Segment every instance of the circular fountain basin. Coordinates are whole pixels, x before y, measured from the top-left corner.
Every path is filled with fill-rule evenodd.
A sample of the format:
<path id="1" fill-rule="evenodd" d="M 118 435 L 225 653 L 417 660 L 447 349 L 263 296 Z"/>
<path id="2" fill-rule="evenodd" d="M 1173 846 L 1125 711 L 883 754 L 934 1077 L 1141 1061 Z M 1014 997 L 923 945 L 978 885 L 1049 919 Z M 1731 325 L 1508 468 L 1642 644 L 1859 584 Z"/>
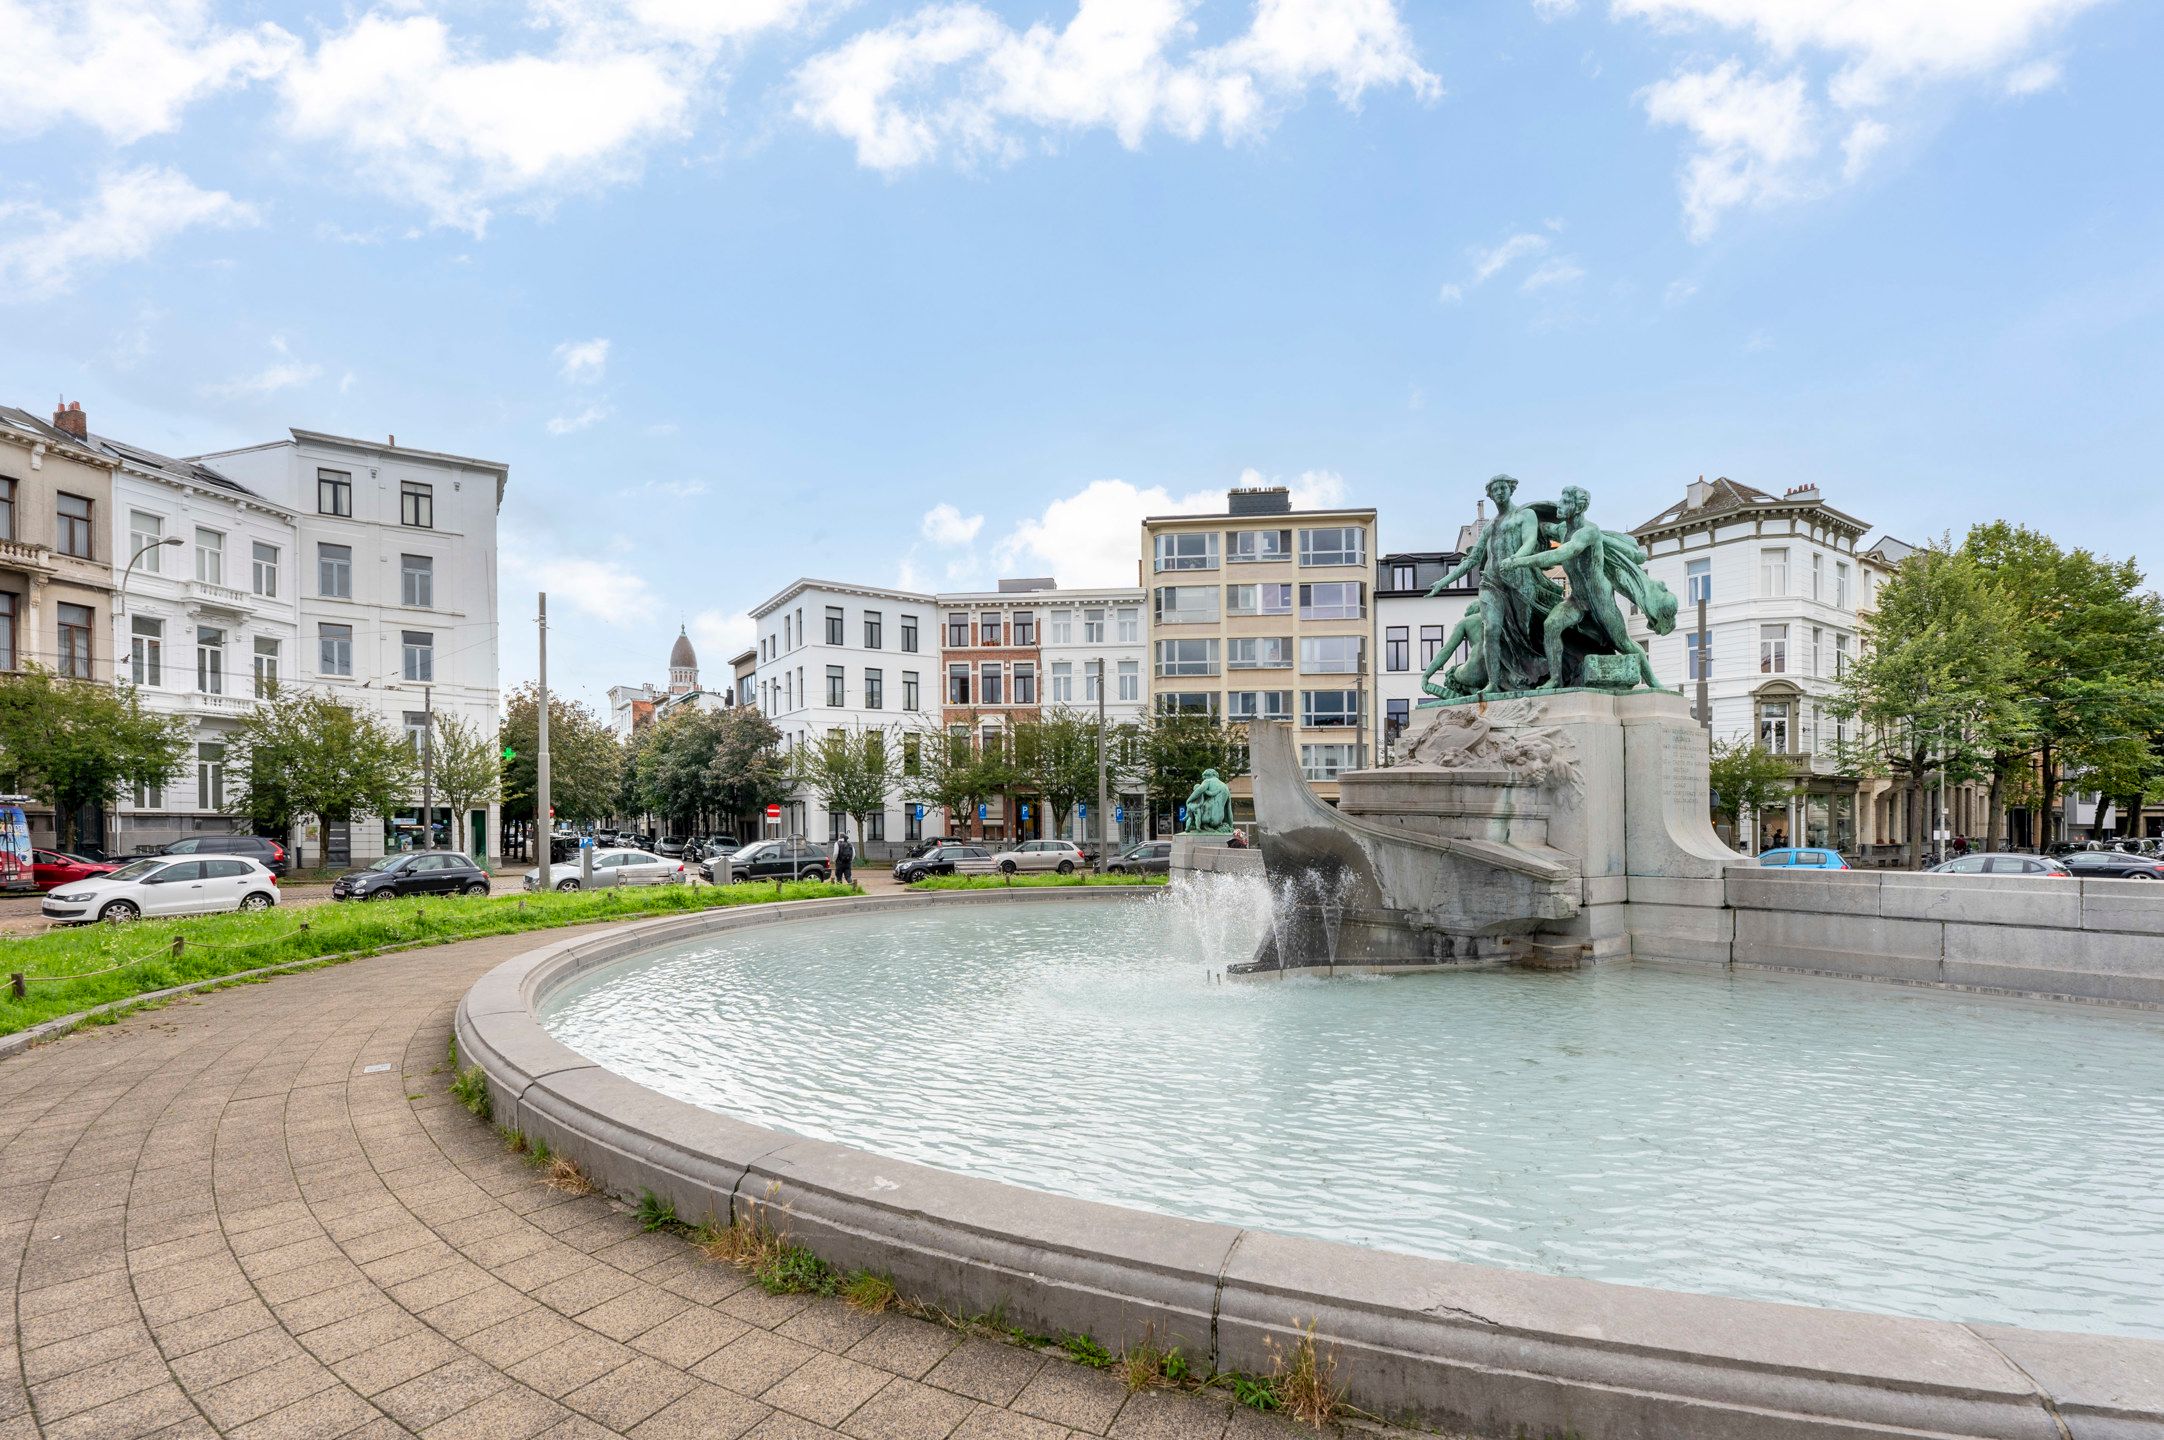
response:
<path id="1" fill-rule="evenodd" d="M 1622 966 L 1565 972 L 1502 970 L 1241 986 L 1216 973 L 1251 952 L 1262 921 L 1256 892 L 1231 884 L 1213 899 L 940 906 L 836 915 L 661 943 L 537 996 L 539 1020 L 560 1044 L 653 1091 L 760 1126 L 1032 1189 L 1222 1224 L 1490 1266 L 1685 1291 L 1915 1316 L 2133 1336 L 2164 1335 L 2164 1020 L 2158 1016 L 1804 977 Z"/>

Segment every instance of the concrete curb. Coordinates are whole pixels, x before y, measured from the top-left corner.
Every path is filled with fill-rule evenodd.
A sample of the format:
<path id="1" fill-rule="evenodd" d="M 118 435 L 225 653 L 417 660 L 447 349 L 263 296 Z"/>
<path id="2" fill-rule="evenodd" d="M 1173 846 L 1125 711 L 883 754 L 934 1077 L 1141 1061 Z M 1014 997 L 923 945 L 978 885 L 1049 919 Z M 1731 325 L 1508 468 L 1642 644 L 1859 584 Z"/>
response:
<path id="1" fill-rule="evenodd" d="M 567 981 L 666 941 L 765 925 L 938 905 L 1132 899 L 1155 892 L 1072 888 L 844 898 L 650 920 L 545 946 L 488 972 L 462 999 L 455 1021 L 462 1060 L 487 1074 L 497 1121 L 544 1139 L 617 1196 L 655 1191 L 689 1221 L 759 1215 L 833 1264 L 885 1271 L 909 1295 L 964 1315 L 1000 1309 L 1010 1322 L 1048 1334 L 1088 1333 L 1116 1351 L 1149 1333 L 1223 1369 L 1261 1372 L 1309 1324 L 1354 1405 L 1389 1418 L 1494 1435 L 1574 1435 L 1586 1440 L 1830 1440 L 1834 1437 L 1976 1437 L 1980 1440 L 2164 1440 L 2164 1342 L 1956 1324 L 1670 1292 L 1466 1265 L 1158 1215 L 1028 1190 L 772 1131 L 670 1099 L 596 1066 L 546 1035 L 535 1006 Z"/>

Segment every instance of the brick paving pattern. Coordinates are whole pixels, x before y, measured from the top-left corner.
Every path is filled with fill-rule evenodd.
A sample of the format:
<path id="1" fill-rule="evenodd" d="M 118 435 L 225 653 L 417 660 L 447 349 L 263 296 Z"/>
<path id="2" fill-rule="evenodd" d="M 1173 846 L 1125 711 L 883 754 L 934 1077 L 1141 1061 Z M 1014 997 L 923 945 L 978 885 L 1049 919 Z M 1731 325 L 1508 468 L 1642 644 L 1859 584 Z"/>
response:
<path id="1" fill-rule="evenodd" d="M 73 1035 L 0 1064 L 0 1253 L 15 1287 L 0 1369 L 0 1440 L 209 1436 L 272 1440 L 419 1435 L 441 1440 L 624 1435 L 641 1440 L 1066 1440 L 1268 1440 L 1292 1427 L 1193 1393 L 1128 1392 L 1113 1376 L 902 1316 L 866 1316 L 824 1297 L 771 1297 L 675 1237 L 648 1235 L 618 1204 L 554 1192 L 448 1096 L 444 1063 L 453 1006 L 476 976 L 543 940 L 527 934 L 375 958 L 231 989 Z"/>

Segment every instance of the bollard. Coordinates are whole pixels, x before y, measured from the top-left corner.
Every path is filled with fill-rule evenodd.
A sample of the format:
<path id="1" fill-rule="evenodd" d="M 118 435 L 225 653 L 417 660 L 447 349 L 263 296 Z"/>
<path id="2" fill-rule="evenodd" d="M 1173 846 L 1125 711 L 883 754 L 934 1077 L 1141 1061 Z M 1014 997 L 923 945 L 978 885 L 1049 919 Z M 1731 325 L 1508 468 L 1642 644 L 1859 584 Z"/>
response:
<path id="1" fill-rule="evenodd" d="M 298 934 L 306 935 L 310 929 L 310 925 L 307 920 L 299 921 Z"/>
<path id="2" fill-rule="evenodd" d="M 172 940 L 170 951 L 171 958 L 177 960 L 182 957 L 185 946 L 185 938 L 180 935 L 175 935 Z"/>
<path id="3" fill-rule="evenodd" d="M 10 973 L 9 979 L 10 989 L 14 998 L 26 998 L 26 976 L 20 972 Z"/>

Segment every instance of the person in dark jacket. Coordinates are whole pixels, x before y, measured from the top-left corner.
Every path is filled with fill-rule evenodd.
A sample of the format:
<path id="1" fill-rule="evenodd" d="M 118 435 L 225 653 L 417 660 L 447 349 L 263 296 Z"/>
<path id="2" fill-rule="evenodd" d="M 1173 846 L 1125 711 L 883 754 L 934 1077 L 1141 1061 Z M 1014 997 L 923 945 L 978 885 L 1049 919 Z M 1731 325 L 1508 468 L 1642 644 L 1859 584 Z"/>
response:
<path id="1" fill-rule="evenodd" d="M 846 832 L 837 839 L 834 847 L 832 868 L 834 877 L 839 883 L 853 884 L 853 860 L 854 852 L 852 844 Z"/>

